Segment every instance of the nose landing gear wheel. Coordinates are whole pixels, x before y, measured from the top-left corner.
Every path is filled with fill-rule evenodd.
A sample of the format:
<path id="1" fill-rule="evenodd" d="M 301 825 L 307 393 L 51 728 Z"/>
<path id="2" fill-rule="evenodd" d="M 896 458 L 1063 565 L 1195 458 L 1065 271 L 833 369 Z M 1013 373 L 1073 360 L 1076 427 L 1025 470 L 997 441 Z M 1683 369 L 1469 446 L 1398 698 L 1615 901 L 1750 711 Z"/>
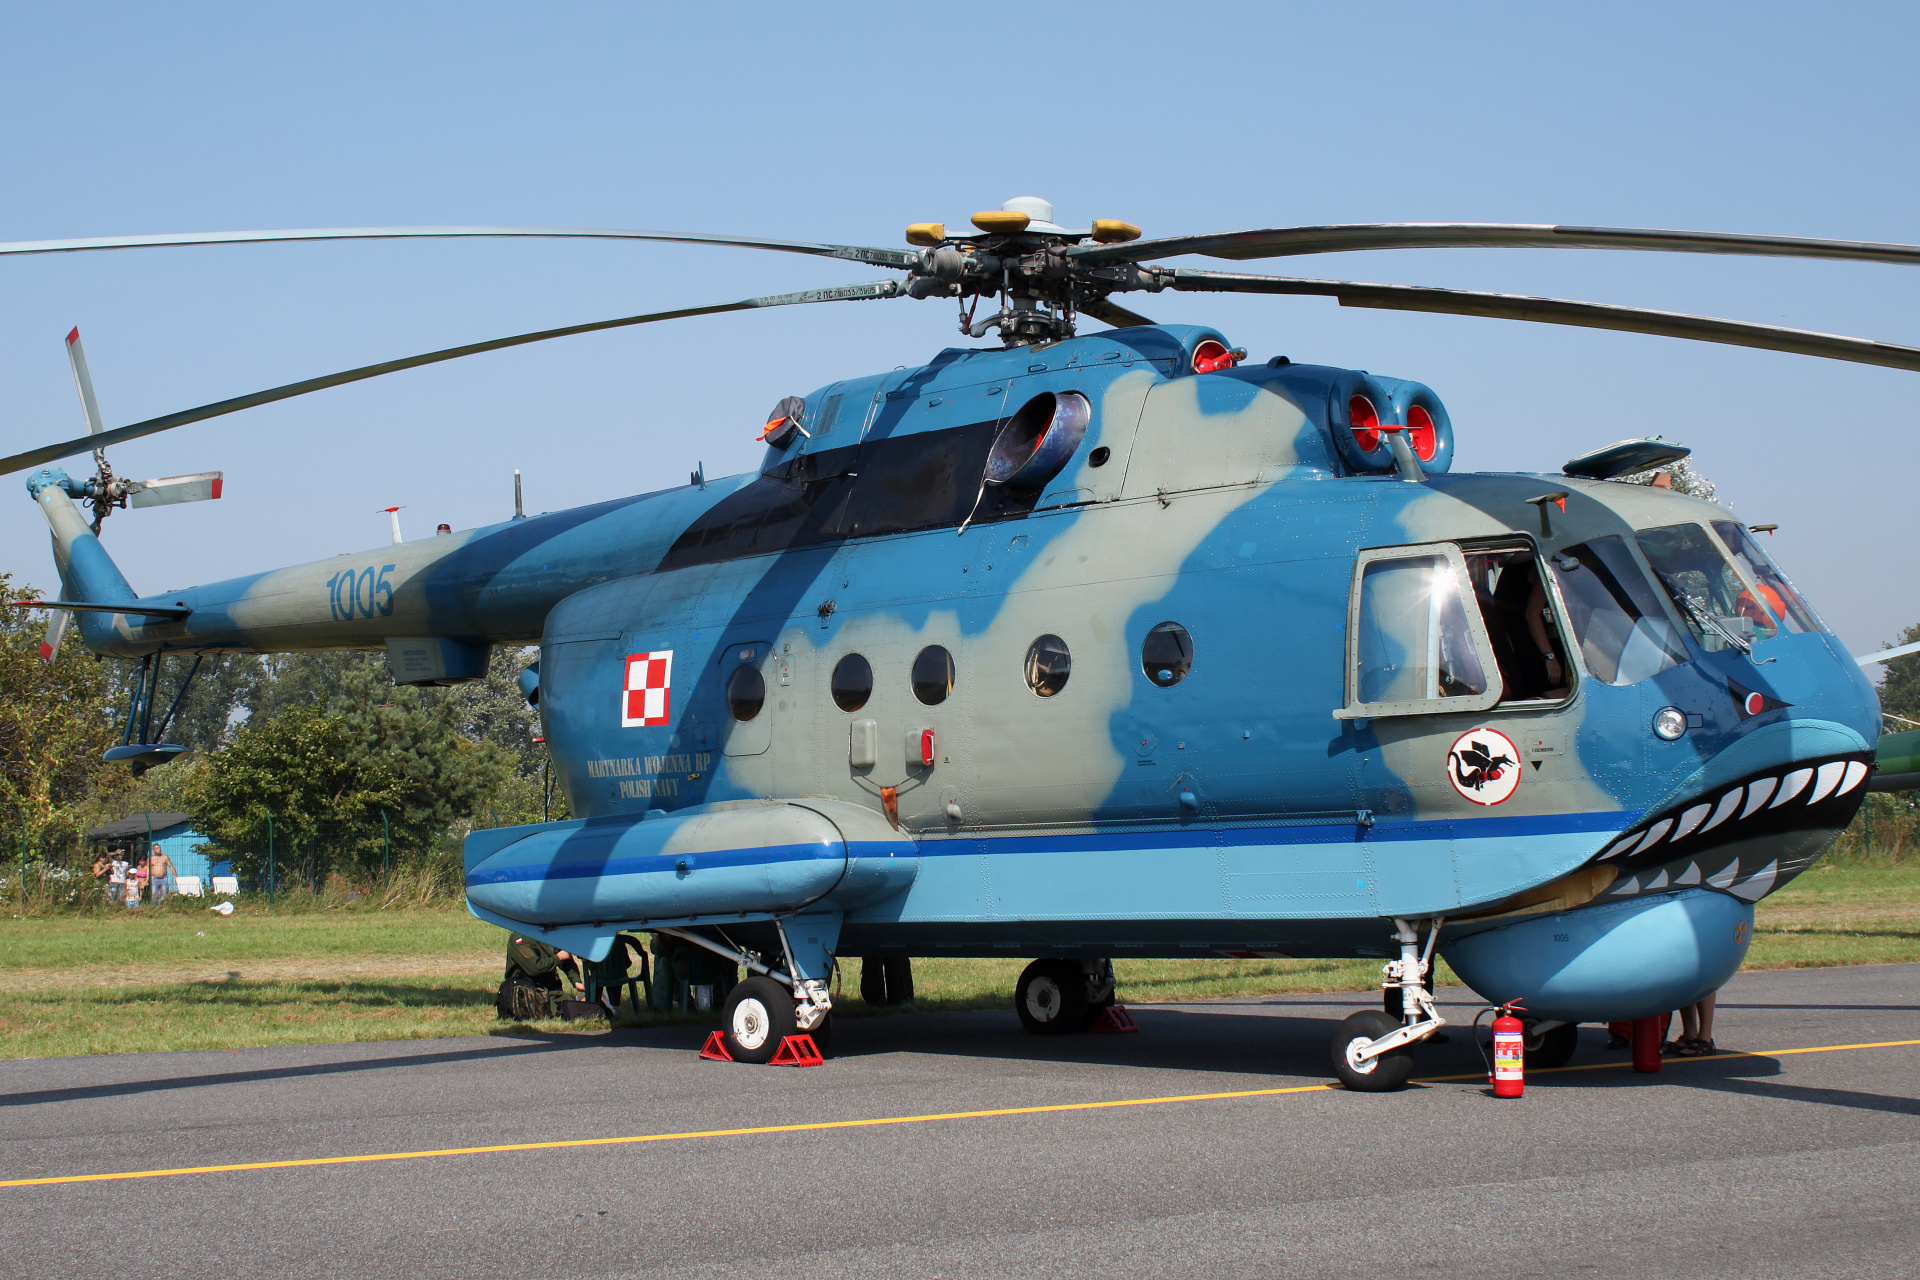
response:
<path id="1" fill-rule="evenodd" d="M 1564 1023 L 1543 1032 L 1535 1030 L 1535 1024 L 1528 1023 L 1525 1030 L 1524 1049 L 1526 1068 L 1537 1070 L 1551 1069 L 1565 1065 L 1573 1055 L 1578 1045 L 1578 1024 Z"/>
<path id="2" fill-rule="evenodd" d="M 728 1050 L 736 1061 L 763 1064 L 772 1059 L 784 1038 L 797 1033 L 794 998 L 788 990 L 771 979 L 756 974 L 737 984 L 724 1005 L 722 1033 Z"/>
<path id="3" fill-rule="evenodd" d="M 1400 1021 L 1378 1010 L 1366 1010 L 1349 1015 L 1340 1025 L 1332 1039 L 1331 1056 L 1334 1072 L 1342 1084 L 1350 1090 L 1370 1092 L 1392 1091 L 1403 1087 L 1410 1076 L 1413 1065 L 1412 1055 L 1404 1045 L 1365 1062 L 1353 1063 L 1348 1056 L 1351 1047 L 1360 1047 L 1399 1028 Z"/>
<path id="4" fill-rule="evenodd" d="M 1026 1030 L 1038 1034 L 1066 1034 L 1084 1030 L 1090 1021 L 1086 990 L 1086 978 L 1077 962 L 1058 959 L 1043 959 L 1032 962 L 1022 973 L 1016 987 L 1014 1002 L 1017 1014 Z"/>

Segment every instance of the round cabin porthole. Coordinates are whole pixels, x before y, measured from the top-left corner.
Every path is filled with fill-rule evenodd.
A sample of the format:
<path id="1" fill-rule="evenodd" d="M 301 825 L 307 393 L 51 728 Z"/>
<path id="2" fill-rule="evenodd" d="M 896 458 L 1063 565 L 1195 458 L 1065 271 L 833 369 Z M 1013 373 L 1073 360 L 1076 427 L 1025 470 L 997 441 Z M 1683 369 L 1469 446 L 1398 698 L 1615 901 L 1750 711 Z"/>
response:
<path id="1" fill-rule="evenodd" d="M 1148 678 L 1160 687 L 1169 687 L 1183 681 L 1192 667 L 1193 647 L 1190 635 L 1184 627 L 1174 622 L 1163 622 L 1149 630 L 1142 647 L 1142 667 Z"/>
<path id="2" fill-rule="evenodd" d="M 1040 488 L 1062 470 L 1081 443 L 1091 418 L 1091 407 L 1085 396 L 1075 392 L 1046 393 L 1031 398 L 1002 428 L 990 452 L 984 475 L 986 484 L 1028 490 Z"/>
<path id="3" fill-rule="evenodd" d="M 939 705 L 950 695 L 955 683 L 955 667 L 950 653 L 941 646 L 935 645 L 924 648 L 916 658 L 911 669 L 911 687 L 916 698 L 925 705 Z"/>
<path id="4" fill-rule="evenodd" d="M 1065 642 L 1057 635 L 1047 634 L 1035 639 L 1027 654 L 1025 664 L 1026 681 L 1035 694 L 1042 697 L 1051 697 L 1058 693 L 1068 681 L 1071 664 L 1070 652 Z"/>
<path id="5" fill-rule="evenodd" d="M 830 687 L 833 700 L 840 709 L 847 712 L 857 711 L 865 705 L 872 693 L 873 679 L 871 666 L 863 655 L 850 653 L 840 659 L 832 672 Z"/>
<path id="6" fill-rule="evenodd" d="M 748 663 L 736 668 L 728 680 L 726 688 L 726 700 L 732 717 L 741 722 L 753 720 L 764 707 L 766 688 L 764 678 L 758 668 Z"/>

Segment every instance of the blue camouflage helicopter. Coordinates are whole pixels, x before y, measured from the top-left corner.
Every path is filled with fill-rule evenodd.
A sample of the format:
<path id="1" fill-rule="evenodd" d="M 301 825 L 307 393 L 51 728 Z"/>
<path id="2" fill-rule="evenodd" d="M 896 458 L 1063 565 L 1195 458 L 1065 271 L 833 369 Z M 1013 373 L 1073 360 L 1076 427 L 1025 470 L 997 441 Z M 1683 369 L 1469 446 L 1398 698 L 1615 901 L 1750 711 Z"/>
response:
<path id="1" fill-rule="evenodd" d="M 51 526 L 66 615 L 93 652 L 142 660 L 141 689 L 116 757 L 151 765 L 177 752 L 152 725 L 166 659 L 226 651 L 385 649 L 396 681 L 437 686 L 480 677 L 491 645 L 540 644 L 520 682 L 535 705 L 575 819 L 471 834 L 464 855 L 473 914 L 596 960 L 627 930 L 653 930 L 751 971 L 725 1000 L 722 1035 L 732 1058 L 766 1062 L 789 1035 L 827 1030 L 836 958 L 860 957 L 900 993 L 913 956 L 1031 956 L 1014 995 L 1017 1015 L 1035 1033 L 1083 1031 L 1114 998 L 1113 957 L 1382 957 L 1384 1004 L 1339 1024 L 1331 1066 L 1354 1089 L 1391 1090 L 1410 1076 L 1412 1047 L 1445 1025 L 1429 994 L 1435 952 L 1489 1002 L 1523 1001 L 1537 1062 L 1566 1059 L 1578 1021 L 1651 1017 L 1711 993 L 1742 963 L 1758 900 L 1805 869 L 1849 822 L 1870 786 L 1880 716 L 1873 686 L 1747 529 L 1719 506 L 1616 478 L 1672 463 L 1688 451 L 1658 440 L 1625 441 L 1575 457 L 1560 474 L 1453 474 L 1454 424 L 1424 383 L 1278 358 L 1259 364 L 1214 328 L 1151 323 L 1112 297 L 1160 290 L 1332 296 L 1345 305 L 1505 318 L 1664 335 L 1920 370 L 1920 349 L 1719 319 L 1552 299 L 1151 265 L 1184 254 L 1237 260 L 1428 246 L 1550 246 L 1920 263 L 1920 247 L 1681 231 L 1480 224 L 1325 225 L 1150 240 L 1117 219 L 1066 228 L 1043 199 L 1022 198 L 974 216 L 971 234 L 916 223 L 905 250 L 626 230 L 442 227 L 250 232 L 0 244 L 0 255 L 287 240 L 548 235 L 746 247 L 869 263 L 899 278 L 549 329 L 349 370 L 110 430 L 102 426 L 73 340 L 90 434 L 5 458 L 10 473 L 94 450 L 94 476 L 34 469 L 26 484 Z M 99 521 L 120 506 L 218 496 L 218 473 L 135 484 L 112 474 L 105 447 L 218 415 L 411 367 L 573 334 L 755 308 L 906 297 L 956 299 L 967 339 L 918 367 L 830 382 L 769 412 L 760 469 L 175 592 L 141 597 L 102 549 Z"/>

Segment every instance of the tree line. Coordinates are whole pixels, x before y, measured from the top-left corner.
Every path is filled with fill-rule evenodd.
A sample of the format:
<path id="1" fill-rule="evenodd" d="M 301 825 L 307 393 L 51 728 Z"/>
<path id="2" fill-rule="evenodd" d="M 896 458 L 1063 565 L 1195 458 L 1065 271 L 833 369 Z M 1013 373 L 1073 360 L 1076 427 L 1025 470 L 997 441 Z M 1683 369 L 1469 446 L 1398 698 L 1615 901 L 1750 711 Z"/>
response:
<path id="1" fill-rule="evenodd" d="M 81 836 L 89 828 L 138 812 L 192 813 L 213 861 L 232 860 L 240 875 L 260 883 L 271 851 L 278 868 L 318 886 L 337 873 L 364 880 L 387 867 L 453 859 L 466 830 L 566 817 L 564 799 L 552 788 L 537 718 L 515 682 L 536 651 L 514 647 L 495 649 L 485 678 L 444 689 L 396 686 L 381 653 L 206 654 L 165 737 L 190 751 L 139 776 L 100 757 L 121 738 L 137 680 L 138 662 L 97 658 L 71 638 L 51 665 L 39 655 L 47 614 L 6 609 L 0 619 L 0 837 L 0 867 L 25 859 L 73 866 L 88 858 Z M 192 660 L 176 656 L 167 663 L 156 697 L 156 726 Z M 0 572 L 0 597 L 34 598 L 32 590 Z"/>

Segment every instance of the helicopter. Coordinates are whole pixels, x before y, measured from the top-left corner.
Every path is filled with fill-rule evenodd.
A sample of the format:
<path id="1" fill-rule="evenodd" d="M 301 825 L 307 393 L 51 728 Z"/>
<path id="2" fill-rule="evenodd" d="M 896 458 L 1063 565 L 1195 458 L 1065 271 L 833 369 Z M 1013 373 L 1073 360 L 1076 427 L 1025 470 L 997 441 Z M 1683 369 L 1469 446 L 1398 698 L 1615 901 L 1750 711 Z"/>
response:
<path id="1" fill-rule="evenodd" d="M 1421 247 L 1562 247 L 1920 263 L 1920 246 L 1721 233 L 1544 225 L 1410 223 L 1282 228 L 1157 239 L 1116 218 L 1065 227 L 1046 200 L 1024 196 L 973 216 L 971 232 L 914 223 L 904 249 L 612 229 L 443 227 L 231 232 L 0 244 L 0 256 L 269 241 L 544 236 L 753 248 L 864 263 L 898 273 L 878 281 L 576 324 L 392 360 L 104 430 L 5 457 L 49 520 L 62 598 L 24 603 L 73 615 L 86 648 L 143 664 L 118 759 L 151 766 L 177 752 L 152 725 L 166 659 L 230 651 L 385 650 L 396 682 L 439 686 L 481 677 L 492 645 L 539 645 L 522 676 L 574 818 L 468 835 L 465 896 L 474 916 L 597 961 L 631 930 L 667 936 L 748 970 L 721 1010 L 724 1056 L 766 1063 L 794 1036 L 829 1032 L 837 962 L 858 957 L 898 993 L 915 957 L 1029 957 L 1013 997 L 1021 1024 L 1040 1035 L 1084 1032 L 1115 1002 L 1114 958 L 1369 957 L 1383 959 L 1382 1008 L 1354 1012 L 1334 1032 L 1329 1062 L 1350 1089 L 1389 1091 L 1410 1078 L 1413 1048 L 1446 1025 L 1430 994 L 1436 954 L 1488 1002 L 1524 1006 L 1536 1065 L 1566 1061 L 1579 1022 L 1648 1018 L 1703 998 L 1742 964 L 1758 901 L 1806 869 L 1850 822 L 1872 783 L 1880 720 L 1875 689 L 1750 529 L 1710 502 L 1618 479 L 1676 463 L 1689 449 L 1653 438 L 1582 452 L 1556 474 L 1454 473 L 1455 423 L 1426 383 L 1277 356 L 1259 363 L 1216 328 L 1154 323 L 1113 298 L 1168 291 L 1332 296 L 1342 304 L 1621 330 L 1920 370 L 1920 349 L 1746 322 L 1557 299 L 1154 265 L 1184 255 L 1240 260 Z M 842 379 L 779 400 L 756 430 L 766 449 L 759 470 L 499 523 L 166 594 L 138 595 L 100 543 L 100 520 L 135 493 L 105 465 L 108 446 L 280 399 L 523 343 L 730 311 L 899 298 L 955 302 L 964 339 L 916 367 Z M 79 479 L 46 464 L 91 451 L 97 473 Z M 219 496 L 206 472 L 182 496 Z"/>

